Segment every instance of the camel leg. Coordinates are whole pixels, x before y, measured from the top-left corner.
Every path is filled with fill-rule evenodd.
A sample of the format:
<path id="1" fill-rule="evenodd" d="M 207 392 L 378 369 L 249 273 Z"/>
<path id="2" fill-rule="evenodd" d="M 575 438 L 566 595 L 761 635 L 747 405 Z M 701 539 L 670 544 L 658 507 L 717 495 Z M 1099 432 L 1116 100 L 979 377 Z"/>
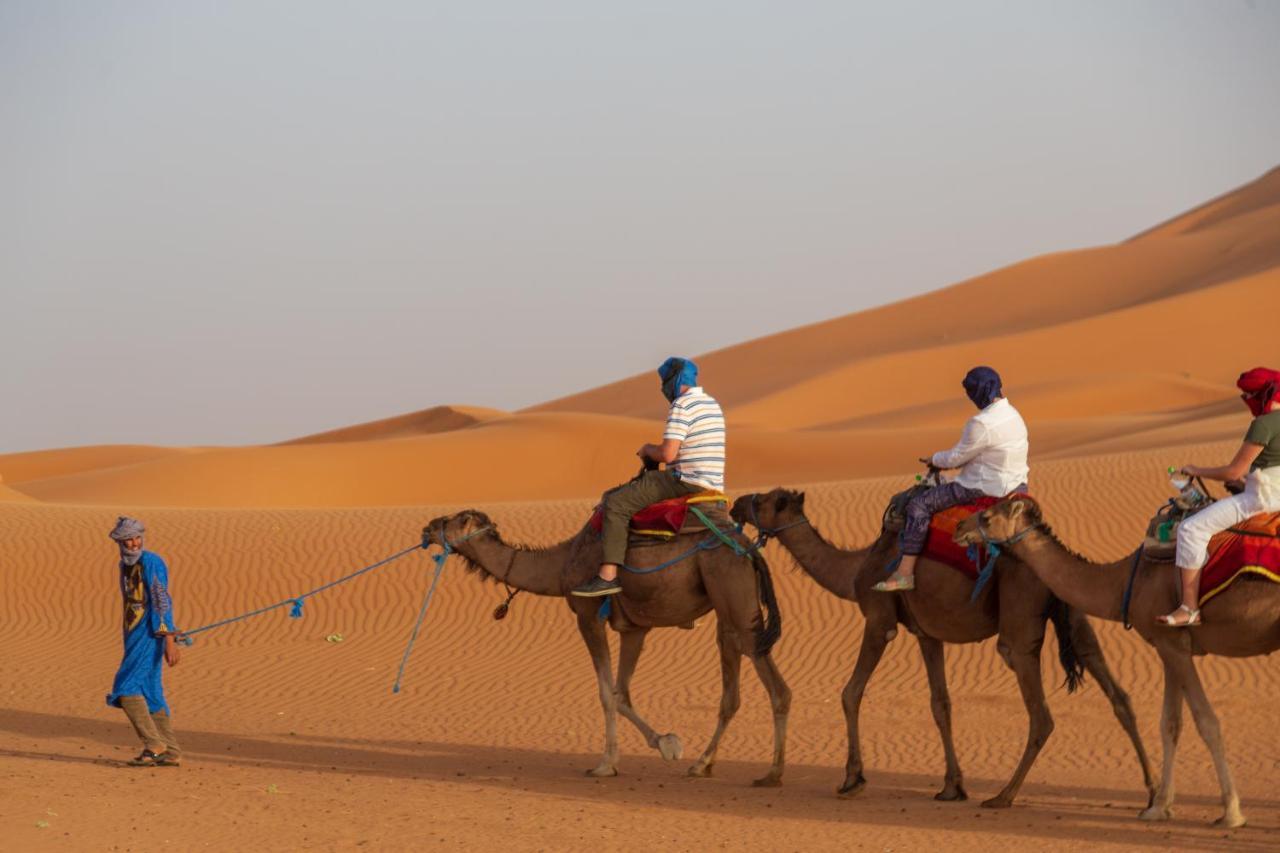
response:
<path id="1" fill-rule="evenodd" d="M 927 673 L 931 697 L 931 709 L 943 744 L 946 764 L 944 787 L 934 798 L 940 801 L 967 801 L 967 794 L 963 786 L 963 779 L 954 747 L 951 724 L 951 704 L 946 681 L 944 647 L 940 641 L 921 635 L 918 639 Z"/>
<path id="2" fill-rule="evenodd" d="M 657 749 L 665 760 L 678 760 L 682 753 L 682 746 L 678 737 L 672 733 L 658 735 L 638 713 L 634 708 L 630 694 L 630 683 L 640 656 L 647 633 L 647 629 L 640 629 L 625 632 L 620 635 L 620 650 L 617 681 L 617 700 L 619 713 L 634 724 L 650 747 Z"/>
<path id="3" fill-rule="evenodd" d="M 774 720 L 774 743 L 772 763 L 769 771 L 765 776 L 753 781 L 755 787 L 774 787 L 780 785 L 785 763 L 785 747 L 788 717 L 791 698 L 791 691 L 770 655 L 752 656 L 752 662 L 761 681 L 770 699 Z"/>
<path id="4" fill-rule="evenodd" d="M 741 653 L 722 618 L 717 619 L 717 642 L 720 654 L 722 681 L 722 695 L 717 726 L 707 747 L 687 773 L 694 777 L 711 777 L 719 743 L 728 725 L 740 706 L 740 671 Z"/>
<path id="5" fill-rule="evenodd" d="M 1012 777 L 1003 790 L 994 797 L 983 802 L 982 806 L 988 808 L 1007 808 L 1011 805 L 1028 772 L 1053 730 L 1054 725 L 1045 697 L 1040 668 L 1040 646 L 1043 640 L 1043 622 L 1040 627 L 1039 640 L 1031 645 L 1019 643 L 1020 648 L 1010 647 L 1003 638 L 999 641 L 998 648 L 1003 658 L 1013 671 L 1017 679 L 1029 720 L 1029 730 L 1024 752 Z"/>
<path id="6" fill-rule="evenodd" d="M 1132 743 L 1142 770 L 1143 782 L 1148 794 L 1148 807 L 1154 803 L 1156 791 L 1154 778 L 1148 756 L 1140 736 L 1129 696 L 1115 681 L 1109 670 L 1097 636 L 1087 618 L 1078 612 L 1073 612 L 1072 635 L 1079 659 L 1098 684 L 1112 705 L 1114 714 Z"/>
<path id="7" fill-rule="evenodd" d="M 842 704 L 846 720 L 848 743 L 848 753 L 845 779 L 837 790 L 839 796 L 849 798 L 861 793 L 866 784 L 860 750 L 859 721 L 860 707 L 868 681 L 876 668 L 889 642 L 896 634 L 896 624 L 874 625 L 868 619 L 864 625 L 862 643 L 854 669 L 842 694 Z"/>
<path id="8" fill-rule="evenodd" d="M 594 614 L 578 616 L 578 626 L 591 656 L 596 673 L 605 726 L 605 742 L 604 751 L 600 764 L 586 773 L 590 776 L 599 777 L 617 776 L 618 751 L 617 736 L 617 709 L 618 703 L 612 676 L 612 670 L 605 626 Z"/>
<path id="9" fill-rule="evenodd" d="M 1225 745 L 1219 721 L 1200 680 L 1192 657 L 1188 654 L 1170 654 L 1171 662 L 1179 672 L 1186 700 L 1200 736 L 1211 753 L 1220 784 L 1224 814 L 1213 822 L 1216 827 L 1233 828 L 1245 826 L 1246 820 L 1240 809 L 1239 798 L 1226 757 Z"/>
<path id="10" fill-rule="evenodd" d="M 1161 725 L 1162 743 L 1162 777 L 1155 801 L 1139 814 L 1140 819 L 1151 821 L 1161 821 L 1171 819 L 1175 791 L 1173 779 L 1176 752 L 1182 725 L 1183 687 L 1179 673 L 1166 659 L 1162 651 L 1161 656 L 1164 672 L 1164 690 Z"/>

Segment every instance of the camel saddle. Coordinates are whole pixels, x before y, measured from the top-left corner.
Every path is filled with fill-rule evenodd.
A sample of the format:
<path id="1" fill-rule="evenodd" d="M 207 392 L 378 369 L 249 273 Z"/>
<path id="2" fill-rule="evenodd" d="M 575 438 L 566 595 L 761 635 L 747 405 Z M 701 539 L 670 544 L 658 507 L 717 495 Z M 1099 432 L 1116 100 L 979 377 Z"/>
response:
<path id="1" fill-rule="evenodd" d="M 932 517 L 923 556 L 948 565 L 960 571 L 971 579 L 977 580 L 979 566 L 985 562 L 985 548 L 978 547 L 971 556 L 968 548 L 954 542 L 953 537 L 958 526 L 964 519 L 999 502 L 1002 498 L 983 496 L 969 503 L 941 510 Z M 890 532 L 901 532 L 905 525 L 905 507 L 913 497 L 931 487 L 923 484 L 917 484 L 891 498 L 883 516 L 883 528 Z"/>
<path id="2" fill-rule="evenodd" d="M 706 529 L 701 521 L 694 517 L 691 521 L 689 509 L 691 505 L 698 505 L 700 511 L 723 529 L 733 528 L 734 524 L 727 511 L 728 498 L 722 491 L 703 491 L 654 503 L 633 515 L 630 524 L 631 538 L 670 539 L 682 533 Z M 591 529 L 597 533 L 603 532 L 603 506 L 596 506 L 589 522 Z"/>
<path id="3" fill-rule="evenodd" d="M 1200 606 L 1226 589 L 1239 578 L 1247 575 L 1280 583 L 1280 512 L 1257 514 L 1237 525 L 1215 535 L 1208 545 L 1209 557 L 1201 575 Z"/>
<path id="4" fill-rule="evenodd" d="M 1147 559 L 1158 562 L 1172 562 L 1175 557 L 1177 529 L 1183 520 L 1213 502 L 1212 498 L 1201 496 L 1190 498 L 1182 494 L 1170 500 L 1157 511 L 1149 522 L 1143 544 L 1143 556 Z"/>

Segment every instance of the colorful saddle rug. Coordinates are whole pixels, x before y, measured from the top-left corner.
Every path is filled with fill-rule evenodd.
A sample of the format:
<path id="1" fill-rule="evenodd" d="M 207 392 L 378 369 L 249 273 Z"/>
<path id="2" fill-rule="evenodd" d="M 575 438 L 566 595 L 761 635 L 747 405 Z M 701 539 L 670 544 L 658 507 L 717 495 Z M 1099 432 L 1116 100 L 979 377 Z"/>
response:
<path id="1" fill-rule="evenodd" d="M 944 509 L 935 514 L 932 518 L 923 556 L 952 566 L 973 580 L 977 580 L 979 567 L 985 562 L 985 549 L 978 547 L 977 562 L 969 556 L 967 547 L 954 542 L 953 537 L 959 524 L 966 518 L 999 502 L 1002 498 L 980 497 L 970 503 Z"/>
<path id="2" fill-rule="evenodd" d="M 1208 545 L 1209 557 L 1201 575 L 1200 606 L 1229 587 L 1235 580 L 1246 574 L 1262 577 L 1274 582 L 1280 582 L 1280 512 L 1258 514 L 1235 526 L 1214 536 Z"/>
<path id="3" fill-rule="evenodd" d="M 685 528 L 690 505 L 713 505 L 702 509 L 715 509 L 717 518 L 727 519 L 727 497 L 723 492 L 705 491 L 663 501 L 650 505 L 633 516 L 630 525 L 631 535 L 669 539 L 675 537 Z M 594 532 L 601 533 L 603 526 L 603 508 L 597 505 L 588 523 Z M 702 530 L 700 522 L 697 527 Z M 732 526 L 731 520 L 727 523 Z"/>

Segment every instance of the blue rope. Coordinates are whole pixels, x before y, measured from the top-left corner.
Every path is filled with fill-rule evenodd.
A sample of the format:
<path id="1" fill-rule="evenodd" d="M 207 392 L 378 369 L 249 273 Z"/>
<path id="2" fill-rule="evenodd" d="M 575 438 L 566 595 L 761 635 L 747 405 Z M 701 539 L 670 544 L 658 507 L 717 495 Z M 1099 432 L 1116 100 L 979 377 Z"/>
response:
<path id="1" fill-rule="evenodd" d="M 424 547 L 422 544 L 416 544 L 391 556 L 302 594 L 256 610 L 209 624 L 189 631 L 180 632 L 179 642 L 187 646 L 194 645 L 193 635 L 241 621 L 290 605 L 290 617 L 296 619 L 303 616 L 303 605 L 306 599 L 319 593 L 354 579 Z"/>
<path id="2" fill-rule="evenodd" d="M 993 542 L 987 544 L 988 559 L 980 570 L 973 590 L 970 597 L 970 602 L 975 601 L 982 590 L 994 574 L 996 564 L 1001 552 L 999 546 Z M 977 565 L 979 557 L 978 546 L 971 543 L 967 550 L 968 558 Z"/>
<path id="3" fill-rule="evenodd" d="M 443 522 L 442 521 L 439 536 L 443 550 L 432 558 L 436 566 L 433 578 L 425 597 L 398 669 L 396 680 L 393 686 L 393 693 L 400 692 L 403 675 L 412 649 L 417 639 L 431 602 L 445 563 L 450 555 L 455 551 L 454 543 L 450 543 L 445 535 Z M 489 525 L 475 530 L 458 540 L 458 544 L 492 530 Z M 428 545 L 427 538 L 424 534 L 423 548 Z"/>

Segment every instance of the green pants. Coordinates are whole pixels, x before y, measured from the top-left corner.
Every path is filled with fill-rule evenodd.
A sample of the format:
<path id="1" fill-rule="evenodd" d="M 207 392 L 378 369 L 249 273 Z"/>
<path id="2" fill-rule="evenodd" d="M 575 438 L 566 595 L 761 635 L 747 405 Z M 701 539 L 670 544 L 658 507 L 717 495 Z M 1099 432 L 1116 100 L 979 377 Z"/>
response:
<path id="1" fill-rule="evenodd" d="M 156 754 L 167 752 L 176 759 L 180 756 L 181 751 L 172 727 L 169 715 L 166 711 L 149 712 L 145 697 L 138 695 L 119 696 L 119 705 L 124 711 L 146 749 Z"/>
<path id="2" fill-rule="evenodd" d="M 605 493 L 602 499 L 603 509 L 603 562 L 620 565 L 625 561 L 630 520 L 634 514 L 656 502 L 695 493 L 705 489 L 683 482 L 667 471 L 646 471 L 637 479 Z"/>

